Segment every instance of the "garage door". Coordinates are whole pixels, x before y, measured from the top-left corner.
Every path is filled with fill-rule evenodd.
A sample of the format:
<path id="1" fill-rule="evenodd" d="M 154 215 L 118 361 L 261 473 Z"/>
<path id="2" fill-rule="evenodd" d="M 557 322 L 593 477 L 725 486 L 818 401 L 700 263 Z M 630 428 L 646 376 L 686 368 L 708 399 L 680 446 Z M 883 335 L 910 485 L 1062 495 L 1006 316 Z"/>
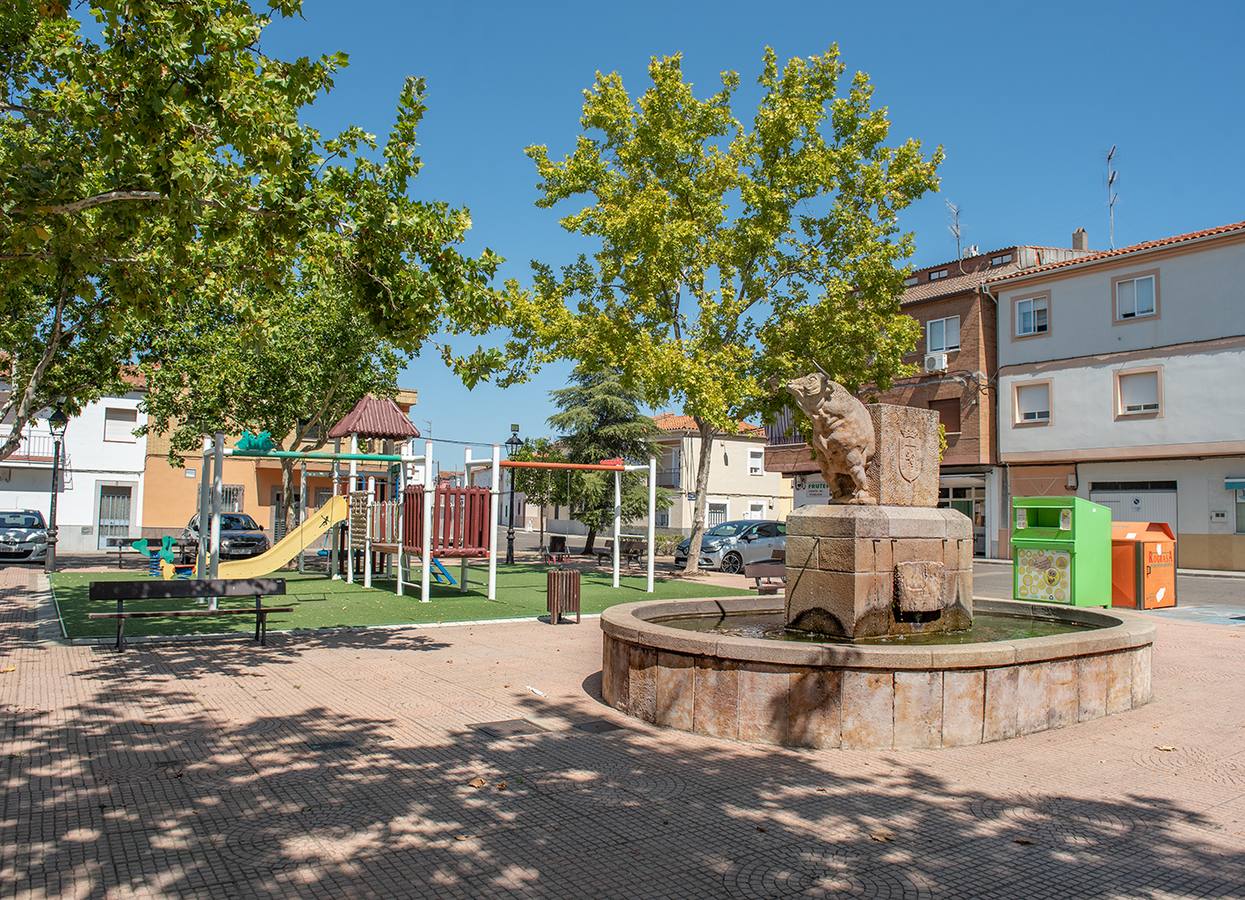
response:
<path id="1" fill-rule="evenodd" d="M 1140 490 L 1136 491 L 1120 490 L 1105 491 L 1091 489 L 1090 501 L 1106 506 L 1112 510 L 1112 519 L 1118 521 L 1141 521 L 1164 522 L 1170 525 L 1174 531 L 1179 531 L 1178 521 L 1177 494 L 1176 490 Z"/>

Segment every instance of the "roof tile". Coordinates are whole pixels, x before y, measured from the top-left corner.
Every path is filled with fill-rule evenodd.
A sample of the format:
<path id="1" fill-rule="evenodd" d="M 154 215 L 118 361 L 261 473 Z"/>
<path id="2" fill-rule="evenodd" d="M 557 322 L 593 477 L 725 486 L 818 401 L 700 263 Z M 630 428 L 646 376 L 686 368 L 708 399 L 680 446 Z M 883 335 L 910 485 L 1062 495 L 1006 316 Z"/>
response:
<path id="1" fill-rule="evenodd" d="M 361 437 L 389 439 L 404 439 L 420 436 L 420 432 L 393 399 L 376 397 L 369 394 L 359 400 L 355 407 L 333 426 L 328 433 L 329 438 L 337 439 L 354 434 Z"/>

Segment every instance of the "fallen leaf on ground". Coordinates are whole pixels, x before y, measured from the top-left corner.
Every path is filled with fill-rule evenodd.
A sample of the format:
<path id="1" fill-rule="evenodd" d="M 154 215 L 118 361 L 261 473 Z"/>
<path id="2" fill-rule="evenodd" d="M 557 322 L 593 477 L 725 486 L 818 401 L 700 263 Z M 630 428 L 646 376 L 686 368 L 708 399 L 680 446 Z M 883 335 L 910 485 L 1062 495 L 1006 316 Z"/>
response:
<path id="1" fill-rule="evenodd" d="M 768 831 L 767 830 L 764 826 L 757 825 L 759 826 L 756 826 L 756 831 L 764 833 Z"/>
<path id="2" fill-rule="evenodd" d="M 505 791 L 508 787 L 507 782 L 501 781 L 496 784 L 496 789 L 499 791 Z"/>
<path id="3" fill-rule="evenodd" d="M 1167 752 L 1171 752 L 1177 749 L 1175 746 L 1167 745 L 1157 745 L 1156 748 L 1160 751 Z"/>
<path id="4" fill-rule="evenodd" d="M 487 783 L 486 779 L 478 776 L 467 783 L 471 786 L 478 789 L 484 787 Z"/>
<path id="5" fill-rule="evenodd" d="M 1028 846 L 1033 844 L 1033 840 L 1026 838 L 1013 838 L 1013 843 L 1024 846 Z"/>
<path id="6" fill-rule="evenodd" d="M 0 673 L 8 673 L 12 672 L 16 670 L 16 666 L 9 666 L 4 668 L 0 669 Z"/>
<path id="7" fill-rule="evenodd" d="M 468 840 L 468 835 L 456 835 L 454 839 L 457 841 L 464 841 Z"/>
<path id="8" fill-rule="evenodd" d="M 879 830 L 870 833 L 871 840 L 878 842 L 889 842 L 893 840 L 893 834 L 885 830 Z"/>

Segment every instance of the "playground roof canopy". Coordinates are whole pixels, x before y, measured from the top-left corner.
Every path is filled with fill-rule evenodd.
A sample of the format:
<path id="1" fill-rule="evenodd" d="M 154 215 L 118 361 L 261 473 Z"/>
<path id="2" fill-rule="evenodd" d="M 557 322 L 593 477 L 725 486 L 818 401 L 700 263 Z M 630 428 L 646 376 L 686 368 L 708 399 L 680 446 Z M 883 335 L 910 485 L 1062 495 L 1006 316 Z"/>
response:
<path id="1" fill-rule="evenodd" d="M 368 438 L 395 439 L 406 439 L 420 436 L 420 432 L 393 399 L 376 397 L 370 393 L 359 400 L 355 407 L 328 430 L 328 436 L 333 439 L 347 437 L 352 434 Z"/>

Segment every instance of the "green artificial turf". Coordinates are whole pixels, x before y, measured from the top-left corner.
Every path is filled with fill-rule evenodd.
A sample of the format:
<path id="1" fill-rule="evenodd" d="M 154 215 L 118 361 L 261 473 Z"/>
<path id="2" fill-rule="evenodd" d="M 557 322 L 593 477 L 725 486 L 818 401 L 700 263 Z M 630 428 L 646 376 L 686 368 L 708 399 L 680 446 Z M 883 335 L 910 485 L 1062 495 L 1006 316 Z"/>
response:
<path id="1" fill-rule="evenodd" d="M 392 580 L 370 589 L 315 575 L 273 573 L 287 581 L 287 595 L 266 600 L 265 605 L 294 606 L 294 612 L 269 616 L 269 629 L 279 630 L 432 623 L 534 617 L 546 614 L 546 568 L 538 565 L 498 566 L 497 601 L 486 598 L 486 568 L 472 565 L 466 593 L 455 587 L 433 584 L 430 603 L 420 603 L 418 586 L 408 588 L 405 597 L 394 594 Z M 644 576 L 623 576 L 619 588 L 613 589 L 609 572 L 585 571 L 582 576 L 581 603 L 583 613 L 597 613 L 612 605 L 646 599 L 677 599 L 744 594 L 748 591 L 676 579 L 657 579 L 653 595 L 644 593 Z M 111 612 L 116 604 L 88 601 L 88 583 L 99 580 L 143 580 L 145 576 L 132 570 L 121 572 L 62 572 L 52 575 L 51 581 L 62 621 L 70 638 L 115 635 L 115 620 L 90 620 L 87 612 Z M 126 635 L 162 634 L 167 635 L 254 631 L 253 616 L 131 619 L 126 622 Z M 126 610 L 169 610 L 203 608 L 191 600 L 127 600 Z M 221 606 L 253 606 L 253 599 L 222 599 Z M 456 565 L 449 568 L 457 579 L 459 570 Z"/>

